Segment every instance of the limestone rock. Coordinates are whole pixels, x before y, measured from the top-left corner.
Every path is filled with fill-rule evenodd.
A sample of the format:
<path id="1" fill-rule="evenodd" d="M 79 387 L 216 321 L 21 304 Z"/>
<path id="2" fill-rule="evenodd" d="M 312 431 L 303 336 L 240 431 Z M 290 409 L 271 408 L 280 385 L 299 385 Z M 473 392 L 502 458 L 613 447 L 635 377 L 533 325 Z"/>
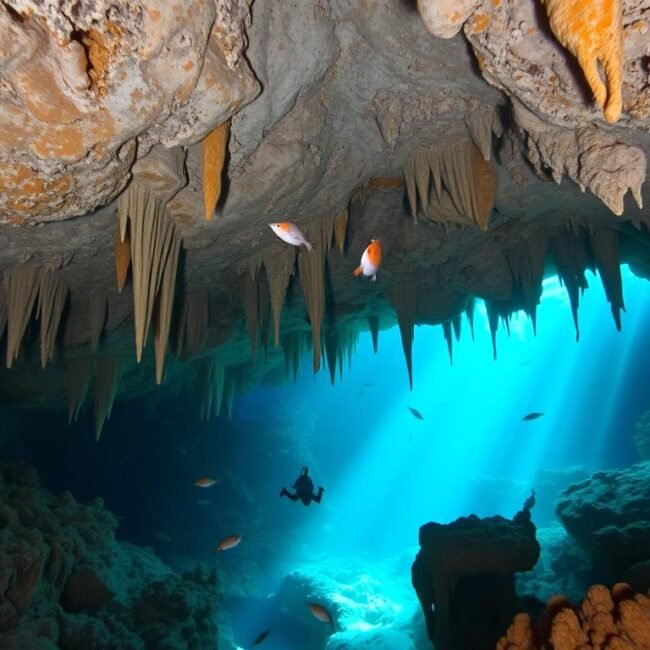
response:
<path id="1" fill-rule="evenodd" d="M 417 6 L 418 10 L 427 29 L 434 35 L 443 38 L 451 38 L 459 32 L 464 23 L 480 4 L 480 0 L 463 0 L 459 1 L 449 0 L 417 0 Z"/>
<path id="2" fill-rule="evenodd" d="M 257 94 L 258 85 L 241 55 L 247 0 L 194 1 L 176 5 L 156 0 L 144 0 L 130 4 L 127 12 L 107 1 L 70 3 L 54 0 L 44 3 L 27 0 L 13 0 L 0 8 L 0 29 L 5 36 L 0 51 L 0 72 L 6 91 L 0 98 L 0 159 L 3 169 L 0 179 L 0 223 L 20 223 L 35 220 L 55 220 L 85 214 L 115 197 L 125 187 L 134 158 L 144 154 L 158 142 L 168 148 L 193 143 Z"/>

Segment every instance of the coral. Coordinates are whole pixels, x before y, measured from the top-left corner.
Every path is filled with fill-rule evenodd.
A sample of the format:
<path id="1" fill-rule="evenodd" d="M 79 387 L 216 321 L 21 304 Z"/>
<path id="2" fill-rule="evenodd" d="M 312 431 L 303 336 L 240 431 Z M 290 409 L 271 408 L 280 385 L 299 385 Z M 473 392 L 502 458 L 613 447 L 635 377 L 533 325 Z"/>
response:
<path id="1" fill-rule="evenodd" d="M 480 519 L 475 516 L 461 518 L 449 524 L 428 523 L 421 527 L 419 534 L 420 549 L 412 567 L 412 583 L 422 606 L 429 638 L 436 648 L 447 650 L 456 648 L 491 649 L 505 630 L 520 606 L 514 587 L 514 572 L 530 570 L 537 562 L 540 552 L 529 510 L 531 504 L 527 501 L 523 509 L 511 520 L 499 517 Z"/>
<path id="2" fill-rule="evenodd" d="M 623 18 L 621 0 L 543 0 L 546 7 L 551 28 L 556 37 L 577 59 L 585 75 L 586 80 L 598 104 L 603 108 L 605 119 L 611 123 L 617 121 L 621 113 L 622 103 Z M 602 81 L 598 68 L 598 62 L 602 64 L 606 78 L 606 85 Z"/>
<path id="3" fill-rule="evenodd" d="M 650 597 L 643 594 L 636 594 L 627 584 L 617 583 L 610 590 L 601 585 L 594 585 L 589 588 L 580 607 L 574 607 L 564 596 L 553 596 L 547 602 L 546 609 L 541 613 L 538 621 L 534 622 L 528 614 L 517 614 L 507 632 L 497 643 L 497 650 L 573 650 L 579 648 L 622 650 L 643 650 L 650 647 Z"/>
<path id="4" fill-rule="evenodd" d="M 201 568 L 181 575 L 175 574 L 150 551 L 114 540 L 117 522 L 98 499 L 88 505 L 79 504 L 68 492 L 57 498 L 38 486 L 37 474 L 26 465 L 1 464 L 0 469 L 0 494 L 2 526 L 0 533 L 0 648 L 128 649 L 132 650 L 216 647 L 217 630 L 214 621 L 218 597 L 216 575 Z"/>
<path id="5" fill-rule="evenodd" d="M 404 174 L 409 202 L 414 220 L 417 218 L 418 204 L 421 212 L 432 220 L 447 224 L 456 223 L 467 225 L 477 225 L 485 231 L 493 207 L 496 195 L 496 173 L 491 164 L 485 160 L 474 144 L 470 142 L 443 146 L 433 146 L 416 154 L 407 160 L 404 166 Z"/>
<path id="6" fill-rule="evenodd" d="M 5 269 L 3 276 L 4 288 L 6 299 L 7 323 L 7 352 L 6 363 L 8 368 L 12 367 L 13 363 L 18 357 L 21 342 L 28 323 L 31 317 L 38 294 L 39 282 L 39 270 L 34 267 L 17 267 L 12 269 Z"/>
<path id="7" fill-rule="evenodd" d="M 230 131 L 230 120 L 227 120 L 211 131 L 201 142 L 201 162 L 203 185 L 204 211 L 204 217 L 207 221 L 211 220 L 221 193 L 222 183 L 222 177 L 227 151 L 227 147 Z"/>

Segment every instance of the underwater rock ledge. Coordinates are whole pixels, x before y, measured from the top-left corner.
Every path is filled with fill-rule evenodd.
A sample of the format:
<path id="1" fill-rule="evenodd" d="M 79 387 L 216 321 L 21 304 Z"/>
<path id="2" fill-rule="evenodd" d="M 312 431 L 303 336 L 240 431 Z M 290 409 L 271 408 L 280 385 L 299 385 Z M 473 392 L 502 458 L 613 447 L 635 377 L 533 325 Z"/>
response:
<path id="1" fill-rule="evenodd" d="M 40 486 L 37 471 L 23 463 L 2 463 L 0 467 L 0 647 L 4 650 L 23 650 L 34 648 L 41 650 L 147 650 L 217 648 L 216 614 L 219 597 L 216 572 L 200 565 L 193 571 L 177 575 L 150 550 L 115 540 L 116 519 L 104 507 L 101 498 L 83 506 L 67 491 L 57 498 Z"/>

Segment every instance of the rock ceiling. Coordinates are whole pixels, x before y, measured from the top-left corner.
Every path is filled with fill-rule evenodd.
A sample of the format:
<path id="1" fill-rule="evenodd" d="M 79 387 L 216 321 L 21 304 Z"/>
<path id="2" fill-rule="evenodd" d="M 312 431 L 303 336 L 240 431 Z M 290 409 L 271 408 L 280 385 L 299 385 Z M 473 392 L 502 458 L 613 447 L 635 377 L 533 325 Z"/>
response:
<path id="1" fill-rule="evenodd" d="M 313 348 L 313 364 L 338 373 L 360 330 L 400 325 L 408 364 L 414 323 L 442 324 L 450 345 L 463 313 L 471 314 L 474 297 L 485 299 L 493 330 L 522 308 L 534 319 L 544 273 L 559 272 L 576 310 L 586 268 L 599 270 L 617 325 L 623 304 L 619 267 L 623 261 L 650 278 L 650 196 L 645 181 L 650 142 L 650 0 L 545 0 L 265 0 L 143 0 L 121 4 L 104 0 L 3 0 L 0 4 L 0 267 L 0 336 L 9 369 L 0 371 L 0 396 L 13 405 L 69 408 L 73 418 L 93 394 L 98 432 L 115 399 L 154 390 L 166 395 L 190 388 L 207 418 L 253 382 L 279 379 L 293 367 L 303 347 Z M 369 238 L 380 236 L 384 245 L 384 264 L 374 285 L 351 275 Z M 266 224 L 286 220 L 299 224 L 316 249 L 301 253 L 277 239 Z"/>

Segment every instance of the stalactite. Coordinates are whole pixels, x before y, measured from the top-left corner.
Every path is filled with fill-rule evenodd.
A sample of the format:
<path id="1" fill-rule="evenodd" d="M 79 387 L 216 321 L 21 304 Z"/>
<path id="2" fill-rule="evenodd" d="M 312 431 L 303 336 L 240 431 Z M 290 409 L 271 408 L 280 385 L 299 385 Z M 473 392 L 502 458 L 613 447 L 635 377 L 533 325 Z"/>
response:
<path id="1" fill-rule="evenodd" d="M 285 374 L 287 377 L 291 374 L 293 381 L 297 379 L 301 357 L 306 348 L 306 341 L 308 341 L 309 333 L 302 331 L 293 331 L 282 337 L 282 345 L 285 361 Z"/>
<path id="2" fill-rule="evenodd" d="M 599 106 L 603 108 L 605 118 L 609 123 L 617 122 L 622 108 L 623 47 L 623 12 L 621 0 L 613 0 L 589 2 L 582 0 L 544 0 L 551 28 L 558 41 L 574 55 L 583 71 L 587 82 Z M 602 81 L 598 67 L 600 61 L 606 77 L 606 85 Z"/>
<path id="3" fill-rule="evenodd" d="M 121 358 L 110 356 L 100 357 L 97 361 L 97 371 L 95 383 L 95 423 L 96 441 L 99 441 L 105 421 L 110 417 L 113 405 L 118 392 L 121 374 Z"/>
<path id="4" fill-rule="evenodd" d="M 532 321 L 534 333 L 536 334 L 536 310 L 541 298 L 547 240 L 547 235 L 539 235 L 530 238 L 513 250 L 508 251 L 506 257 L 513 276 L 513 293 L 520 292 L 524 308 Z"/>
<path id="5" fill-rule="evenodd" d="M 201 144 L 201 153 L 204 203 L 204 216 L 207 221 L 211 220 L 220 196 L 222 187 L 222 177 L 227 151 L 228 141 L 230 130 L 230 120 L 226 120 L 205 137 Z"/>
<path id="6" fill-rule="evenodd" d="M 455 338 L 458 343 L 460 341 L 461 333 L 461 313 L 457 313 L 452 319 L 451 322 L 453 329 Z"/>
<path id="7" fill-rule="evenodd" d="M 197 371 L 198 391 L 201 402 L 201 409 L 200 416 L 202 421 L 208 421 L 214 416 L 218 416 L 221 411 L 224 393 L 225 379 L 225 367 L 214 357 L 207 357 L 199 360 Z"/>
<path id="8" fill-rule="evenodd" d="M 447 345 L 450 362 L 451 365 L 453 365 L 453 344 L 452 329 L 452 325 L 451 321 L 444 321 L 442 324 L 444 336 Z"/>
<path id="9" fill-rule="evenodd" d="M 39 285 L 39 269 L 32 267 L 17 267 L 10 269 L 6 269 L 3 274 L 3 278 L 6 298 L 7 320 L 7 354 L 6 361 L 7 367 L 11 368 L 18 355 L 22 339 L 32 314 L 38 293 Z"/>
<path id="10" fill-rule="evenodd" d="M 373 350 L 376 355 L 378 350 L 378 345 L 379 327 L 380 323 L 379 316 L 375 315 L 369 315 L 368 318 L 368 324 L 372 339 Z"/>
<path id="11" fill-rule="evenodd" d="M 321 219 L 310 228 L 306 236 L 309 241 L 315 242 L 314 250 L 308 253 L 302 252 L 298 258 L 299 277 L 309 315 L 312 332 L 313 358 L 313 369 L 315 373 L 320 369 L 321 355 L 321 326 L 325 308 L 325 291 L 324 280 L 325 260 L 332 241 L 334 221 Z"/>
<path id="12" fill-rule="evenodd" d="M 261 260 L 254 260 L 250 262 L 248 270 L 244 272 L 242 287 L 243 301 L 247 327 L 248 331 L 253 359 L 257 359 L 257 354 L 259 338 L 260 302 L 260 292 L 258 275 L 261 264 Z"/>
<path id="13" fill-rule="evenodd" d="M 335 217 L 334 224 L 334 232 L 336 244 L 341 255 L 343 255 L 345 251 L 347 226 L 349 217 L 348 207 L 346 207 Z"/>
<path id="14" fill-rule="evenodd" d="M 475 341 L 474 328 L 474 321 L 475 299 L 473 296 L 468 296 L 467 301 L 465 308 L 465 313 L 467 317 L 470 328 L 470 330 L 472 341 Z"/>
<path id="15" fill-rule="evenodd" d="M 460 144 L 432 147 L 428 150 L 418 152 L 405 162 L 403 169 L 412 216 L 416 219 L 418 212 L 418 201 L 421 212 L 432 220 L 444 223 L 458 223 L 464 225 L 477 225 L 485 231 L 493 207 L 496 194 L 496 174 L 492 165 L 486 161 L 473 143 L 468 142 Z"/>
<path id="16" fill-rule="evenodd" d="M 114 251 L 116 270 L 117 289 L 120 294 L 126 283 L 129 269 L 131 264 L 131 247 L 130 234 L 127 228 L 121 236 L 119 225 L 118 226 L 115 241 Z"/>
<path id="17" fill-rule="evenodd" d="M 266 273 L 270 296 L 273 317 L 274 333 L 274 344 L 277 349 L 279 343 L 280 326 L 282 310 L 287 290 L 291 276 L 295 273 L 296 257 L 296 247 L 285 246 L 280 249 L 275 248 L 264 255 L 263 261 Z"/>
<path id="18" fill-rule="evenodd" d="M 470 109 L 465 119 L 468 130 L 473 142 L 480 151 L 485 161 L 489 162 L 491 158 L 493 129 L 497 118 L 494 110 L 491 106 L 488 110 L 481 110 L 477 107 L 467 107 Z"/>
<path id="19" fill-rule="evenodd" d="M 235 397 L 241 388 L 243 380 L 243 365 L 231 366 L 226 369 L 225 374 L 225 379 L 224 394 L 226 402 L 226 411 L 228 419 L 231 420 L 232 416 Z"/>
<path id="20" fill-rule="evenodd" d="M 617 331 L 621 331 L 620 310 L 625 311 L 622 284 L 618 243 L 618 232 L 610 229 L 597 229 L 590 238 L 590 243 L 597 269 L 600 276 L 607 299 L 610 305 Z"/>
<path id="21" fill-rule="evenodd" d="M 499 316 L 499 312 L 494 301 L 488 300 L 486 298 L 485 303 L 491 337 L 493 352 L 493 359 L 497 361 L 497 355 L 496 336 L 498 328 Z"/>
<path id="22" fill-rule="evenodd" d="M 409 385 L 412 390 L 413 385 L 412 376 L 412 346 L 414 335 L 415 316 L 417 308 L 417 290 L 413 283 L 392 286 L 389 292 L 389 297 L 397 316 L 400 332 L 403 350 L 407 367 L 409 379 Z"/>
<path id="23" fill-rule="evenodd" d="M 161 378 L 173 303 L 177 267 L 181 241 L 179 232 L 167 209 L 146 186 L 138 182 L 132 182 L 129 187 L 118 199 L 118 211 L 121 241 L 125 240 L 127 229 L 130 234 L 133 284 L 136 354 L 137 362 L 141 360 L 154 310 L 154 306 L 158 303 L 156 322 L 156 367 L 157 381 Z"/>
<path id="24" fill-rule="evenodd" d="M 154 312 L 154 340 L 156 375 L 156 382 L 159 386 L 162 383 L 165 359 L 169 338 L 175 296 L 178 262 L 181 244 L 181 239 L 176 230 L 174 230 L 175 236 L 171 237 L 170 246 L 164 264 Z"/>
<path id="25" fill-rule="evenodd" d="M 588 264 L 588 254 L 585 238 L 582 231 L 579 229 L 571 233 L 557 233 L 550 239 L 549 248 L 552 257 L 559 277 L 562 283 L 566 288 L 569 297 L 576 334 L 576 342 L 580 339 L 578 312 L 580 295 L 588 287 L 585 274 Z"/>
<path id="26" fill-rule="evenodd" d="M 340 363 L 340 352 L 338 332 L 337 332 L 336 327 L 326 328 L 323 338 L 325 349 L 325 353 L 330 377 L 331 385 L 335 385 L 337 363 Z"/>
<path id="27" fill-rule="evenodd" d="M 270 295 L 268 284 L 260 282 L 259 286 L 260 318 L 261 323 L 260 328 L 260 341 L 265 358 L 265 362 L 267 362 L 269 353 L 272 316 L 271 310 Z"/>
<path id="28" fill-rule="evenodd" d="M 7 305 L 5 292 L 4 285 L 0 282 L 0 341 L 2 340 L 7 324 Z"/>
<path id="29" fill-rule="evenodd" d="M 94 360 L 89 357 L 78 357 L 80 358 L 69 359 L 66 364 L 67 393 L 68 399 L 68 425 L 77 420 L 80 412 L 85 402 L 94 372 Z"/>
<path id="30" fill-rule="evenodd" d="M 97 352 L 106 321 L 107 315 L 107 300 L 105 296 L 94 292 L 89 295 L 88 306 L 88 315 L 90 332 L 91 348 L 93 352 Z"/>
<path id="31" fill-rule="evenodd" d="M 52 359 L 54 355 L 57 334 L 68 293 L 68 288 L 62 277 L 55 271 L 41 271 L 40 275 L 37 314 L 40 324 L 40 351 L 41 367 L 45 368 L 48 361 Z"/>
<path id="32" fill-rule="evenodd" d="M 196 292 L 186 295 L 183 301 L 182 313 L 176 339 L 176 352 L 177 356 L 185 359 L 190 358 L 201 352 L 205 344 L 207 336 L 209 319 L 209 301 L 207 292 Z"/>

